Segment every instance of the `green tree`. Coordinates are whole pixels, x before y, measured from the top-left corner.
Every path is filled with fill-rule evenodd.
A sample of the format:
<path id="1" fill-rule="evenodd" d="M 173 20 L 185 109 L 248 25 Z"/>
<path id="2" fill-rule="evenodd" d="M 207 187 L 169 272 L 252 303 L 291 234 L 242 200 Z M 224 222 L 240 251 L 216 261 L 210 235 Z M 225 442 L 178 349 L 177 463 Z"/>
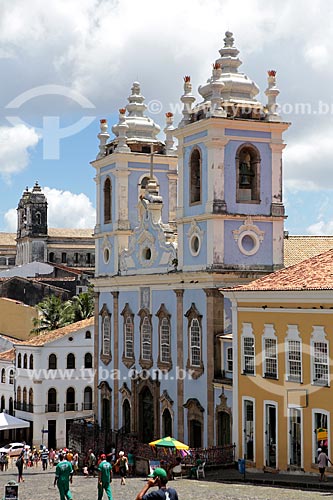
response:
<path id="1" fill-rule="evenodd" d="M 39 317 L 33 319 L 33 325 L 34 327 L 31 332 L 33 334 L 37 334 L 46 331 L 54 330 L 65 326 L 73 322 L 73 314 L 71 301 L 63 302 L 59 297 L 52 295 L 47 297 L 36 306 L 39 313 Z"/>
<path id="2" fill-rule="evenodd" d="M 93 288 L 90 286 L 87 292 L 83 292 L 78 295 L 73 297 L 71 301 L 71 306 L 74 323 L 75 322 L 80 321 L 92 317 L 94 313 L 94 301 Z"/>

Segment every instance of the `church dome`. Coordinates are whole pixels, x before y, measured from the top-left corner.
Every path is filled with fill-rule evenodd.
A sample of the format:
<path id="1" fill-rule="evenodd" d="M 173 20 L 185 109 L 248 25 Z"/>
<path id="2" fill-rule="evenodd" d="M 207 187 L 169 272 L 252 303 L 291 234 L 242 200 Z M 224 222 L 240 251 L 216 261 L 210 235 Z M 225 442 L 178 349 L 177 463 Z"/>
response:
<path id="1" fill-rule="evenodd" d="M 253 107 L 262 109 L 262 105 L 256 100 L 256 96 L 259 92 L 258 86 L 245 74 L 238 71 L 239 67 L 242 63 L 238 56 L 239 51 L 234 45 L 233 33 L 226 31 L 224 41 L 224 47 L 220 49 L 220 56 L 213 65 L 212 75 L 205 84 L 201 85 L 198 90 L 204 101 L 199 106 L 205 104 L 210 105 L 212 99 L 216 94 L 217 89 L 221 100 L 222 107 L 225 109 L 232 105 Z"/>
<path id="2" fill-rule="evenodd" d="M 145 98 L 141 93 L 140 85 L 138 82 L 134 82 L 131 89 L 131 94 L 128 98 L 128 105 L 121 111 L 125 116 L 124 123 L 127 125 L 126 130 L 127 144 L 130 144 L 134 142 L 151 144 L 156 143 L 161 143 L 156 136 L 160 131 L 160 127 L 150 118 L 144 114 L 147 108 L 146 104 L 144 102 Z M 119 123 L 112 127 L 112 130 L 117 138 L 119 135 Z"/>

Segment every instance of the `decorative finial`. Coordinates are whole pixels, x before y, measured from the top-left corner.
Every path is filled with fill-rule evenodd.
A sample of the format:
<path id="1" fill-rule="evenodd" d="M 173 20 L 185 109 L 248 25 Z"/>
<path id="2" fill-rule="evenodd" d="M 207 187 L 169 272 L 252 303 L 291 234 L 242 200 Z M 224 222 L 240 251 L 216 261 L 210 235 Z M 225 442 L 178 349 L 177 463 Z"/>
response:
<path id="1" fill-rule="evenodd" d="M 183 117 L 179 125 L 179 126 L 183 126 L 190 122 L 190 117 L 192 106 L 195 100 L 195 98 L 192 94 L 192 88 L 191 79 L 189 75 L 185 75 L 183 79 L 184 81 L 184 93 L 181 98 L 181 101 L 184 105 L 182 112 L 183 113 Z"/>
<path id="2" fill-rule="evenodd" d="M 233 47 L 234 42 L 233 33 L 229 31 L 226 31 L 224 40 L 225 44 L 224 46 L 227 47 Z"/>
<path id="3" fill-rule="evenodd" d="M 166 125 L 164 129 L 164 132 L 166 136 L 165 144 L 166 146 L 166 154 L 169 155 L 175 154 L 176 150 L 174 146 L 174 142 L 173 133 L 175 129 L 174 130 L 173 123 L 173 114 L 172 112 L 168 112 L 164 115 L 166 116 Z"/>
<path id="4" fill-rule="evenodd" d="M 119 121 L 117 126 L 118 130 L 118 143 L 115 149 L 115 152 L 122 153 L 126 153 L 131 151 L 128 145 L 127 144 L 127 137 L 126 133 L 129 127 L 127 123 L 126 122 L 126 117 L 124 112 L 124 108 L 120 108 L 119 113 Z"/>
<path id="5" fill-rule="evenodd" d="M 280 92 L 276 85 L 276 70 L 267 70 L 268 78 L 268 86 L 264 94 L 267 96 L 267 121 L 281 121 L 281 118 L 277 111 L 278 106 L 276 102 L 277 97 Z"/>
<path id="6" fill-rule="evenodd" d="M 40 187 L 38 182 L 36 179 L 35 184 L 33 188 L 33 192 L 41 192 L 41 187 Z"/>
<path id="7" fill-rule="evenodd" d="M 106 153 L 105 146 L 110 136 L 108 132 L 108 124 L 107 119 L 100 119 L 100 132 L 97 136 L 100 142 L 99 145 L 99 152 L 96 158 L 97 159 L 104 157 Z"/>

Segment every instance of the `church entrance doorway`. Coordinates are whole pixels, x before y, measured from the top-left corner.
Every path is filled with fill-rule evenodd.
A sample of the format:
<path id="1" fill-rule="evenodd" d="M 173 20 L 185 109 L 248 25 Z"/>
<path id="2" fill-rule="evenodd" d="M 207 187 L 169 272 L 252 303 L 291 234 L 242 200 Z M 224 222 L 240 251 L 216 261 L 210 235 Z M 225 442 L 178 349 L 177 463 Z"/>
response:
<path id="1" fill-rule="evenodd" d="M 154 412 L 153 397 L 148 387 L 144 387 L 139 395 L 139 428 L 140 438 L 142 442 L 147 443 L 151 441 L 155 438 L 154 433 Z"/>

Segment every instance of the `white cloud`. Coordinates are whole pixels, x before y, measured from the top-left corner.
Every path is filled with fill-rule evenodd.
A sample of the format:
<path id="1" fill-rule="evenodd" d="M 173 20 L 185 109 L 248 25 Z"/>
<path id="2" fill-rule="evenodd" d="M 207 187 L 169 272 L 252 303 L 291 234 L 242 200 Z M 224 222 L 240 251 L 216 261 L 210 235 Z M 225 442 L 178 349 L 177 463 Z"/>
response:
<path id="1" fill-rule="evenodd" d="M 69 191 L 65 191 L 53 188 L 45 187 L 42 190 L 47 198 L 48 206 L 48 227 L 55 228 L 93 228 L 95 224 L 95 210 L 89 198 L 83 193 L 76 194 Z M 12 208 L 7 211 L 4 215 L 6 226 L 6 231 L 15 232 L 17 228 L 17 216 L 16 209 Z"/>
<path id="2" fill-rule="evenodd" d="M 333 235 L 333 220 L 327 221 L 321 220 L 317 222 L 308 226 L 307 230 L 308 234 L 313 235 Z"/>
<path id="3" fill-rule="evenodd" d="M 305 59 L 314 69 L 319 70 L 324 69 L 330 61 L 330 54 L 328 48 L 322 44 L 317 45 L 312 45 L 307 48 L 305 52 Z"/>
<path id="4" fill-rule="evenodd" d="M 333 127 L 326 126 L 322 129 L 318 130 L 314 133 L 306 134 L 295 140 L 287 147 L 284 153 L 284 164 L 285 186 L 289 189 L 295 191 L 315 191 L 321 189 L 326 189 L 333 188 L 333 178 L 332 174 L 333 164 L 332 146 L 333 134 Z"/>
<path id="5" fill-rule="evenodd" d="M 35 147 L 38 142 L 39 138 L 35 130 L 24 125 L 20 124 L 12 127 L 8 127 L 4 126 L 0 127 L 0 174 L 4 180 L 9 181 L 12 175 L 20 172 L 25 169 L 29 161 L 29 149 Z"/>

